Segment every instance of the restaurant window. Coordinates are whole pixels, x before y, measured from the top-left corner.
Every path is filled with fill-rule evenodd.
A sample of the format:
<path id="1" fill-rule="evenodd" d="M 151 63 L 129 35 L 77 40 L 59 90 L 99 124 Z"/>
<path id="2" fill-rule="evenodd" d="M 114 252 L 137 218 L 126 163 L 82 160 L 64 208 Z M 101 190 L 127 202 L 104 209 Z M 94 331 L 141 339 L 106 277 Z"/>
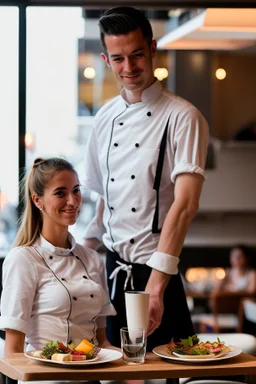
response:
<path id="1" fill-rule="evenodd" d="M 104 101 L 103 87 L 105 66 L 100 57 L 99 38 L 91 35 L 91 27 L 84 14 L 82 8 L 76 7 L 27 7 L 27 106 L 26 129 L 26 166 L 30 167 L 36 157 L 43 157 L 61 156 L 70 161 L 75 167 L 79 174 L 81 183 L 83 183 L 83 161 L 86 142 L 91 131 L 93 117 Z M 83 188 L 83 204 L 78 223 L 69 229 L 75 234 L 78 243 L 82 241 L 83 234 L 86 226 L 94 214 L 97 195 Z M 111 93 L 111 97 L 115 94 Z"/>
<path id="2" fill-rule="evenodd" d="M 80 7 L 28 7 L 26 9 L 26 28 L 27 34 L 26 51 L 26 125 L 25 146 L 26 168 L 30 168 L 36 157 L 61 156 L 72 162 L 79 174 L 81 182 L 83 182 L 83 162 L 85 147 L 92 128 L 93 118 L 101 106 L 120 92 L 120 86 L 100 56 L 102 49 L 99 38 L 98 20 L 102 10 L 86 10 Z M 19 137 L 18 116 L 19 111 L 18 98 L 18 76 L 23 76 L 18 67 L 19 9 L 13 6 L 0 6 L 0 47 L 1 51 L 0 70 L 0 101 L 2 106 L 0 116 L 1 137 L 0 144 L 0 159 L 1 163 L 0 180 L 0 254 L 5 256 L 15 238 L 17 230 L 19 198 L 19 151 L 23 151 Z M 77 225 L 72 228 L 78 241 L 82 240 L 85 227 L 94 215 L 97 195 L 88 190 L 83 189 L 83 205 Z M 161 52 L 160 56 L 165 61 L 167 56 Z M 163 63 L 155 62 L 159 67 L 163 67 Z"/>
<path id="3" fill-rule="evenodd" d="M 18 184 L 18 8 L 1 6 L 0 9 L 0 50 L 1 54 L 0 65 L 0 104 L 1 108 L 0 119 L 0 128 L 1 132 L 0 147 L 0 257 L 6 256 L 7 252 L 10 248 L 15 236 L 17 228 Z"/>

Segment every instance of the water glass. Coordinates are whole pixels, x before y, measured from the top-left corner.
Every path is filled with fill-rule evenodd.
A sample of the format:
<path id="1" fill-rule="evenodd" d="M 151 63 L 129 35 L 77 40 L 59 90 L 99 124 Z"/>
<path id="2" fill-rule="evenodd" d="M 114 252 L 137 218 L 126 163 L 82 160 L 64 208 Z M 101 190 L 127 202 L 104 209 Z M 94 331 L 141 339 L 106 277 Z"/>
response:
<path id="1" fill-rule="evenodd" d="M 141 328 L 133 329 L 128 329 L 126 326 L 125 328 L 121 328 L 120 332 L 121 338 L 121 346 L 123 357 L 123 361 L 127 364 L 142 364 L 145 362 L 146 348 L 145 330 Z"/>

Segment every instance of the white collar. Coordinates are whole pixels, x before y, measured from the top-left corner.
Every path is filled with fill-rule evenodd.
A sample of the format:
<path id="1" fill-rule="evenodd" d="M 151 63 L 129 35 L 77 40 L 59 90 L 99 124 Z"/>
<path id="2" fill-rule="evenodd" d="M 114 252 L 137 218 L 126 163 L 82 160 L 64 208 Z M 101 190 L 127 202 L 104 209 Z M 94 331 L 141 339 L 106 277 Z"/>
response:
<path id="1" fill-rule="evenodd" d="M 68 237 L 69 241 L 71 244 L 71 248 L 66 248 L 56 247 L 45 239 L 41 234 L 40 237 L 35 245 L 36 245 L 43 249 L 44 250 L 54 254 L 60 256 L 70 255 L 74 250 L 76 246 L 76 242 L 73 236 L 69 233 L 68 232 Z"/>
<path id="2" fill-rule="evenodd" d="M 159 96 L 161 93 L 163 89 L 163 87 L 162 83 L 158 80 L 156 79 L 154 83 L 142 92 L 141 98 L 141 102 L 145 103 L 156 100 Z M 125 88 L 123 88 L 120 94 L 123 99 L 124 99 L 125 103 L 129 105 L 125 97 Z"/>

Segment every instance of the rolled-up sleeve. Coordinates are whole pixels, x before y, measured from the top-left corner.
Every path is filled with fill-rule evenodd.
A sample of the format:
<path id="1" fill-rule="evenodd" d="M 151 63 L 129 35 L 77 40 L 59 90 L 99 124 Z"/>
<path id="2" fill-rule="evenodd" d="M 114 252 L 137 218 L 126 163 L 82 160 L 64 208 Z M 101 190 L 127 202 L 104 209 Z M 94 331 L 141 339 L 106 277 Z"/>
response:
<path id="1" fill-rule="evenodd" d="M 207 122 L 201 113 L 195 108 L 191 107 L 177 117 L 174 132 L 173 143 L 174 141 L 174 167 L 171 176 L 171 180 L 174 184 L 178 174 L 185 173 L 196 173 L 204 176 L 204 171 L 207 152 L 209 137 L 209 130 Z"/>
<path id="2" fill-rule="evenodd" d="M 31 316 L 34 298 L 36 290 L 38 278 L 37 272 L 33 262 L 29 256 L 24 248 L 19 247 L 17 248 L 13 248 L 6 257 L 3 264 L 3 289 L 1 299 L 0 329 L 11 329 L 19 331 L 25 334 L 28 332 L 29 320 Z"/>

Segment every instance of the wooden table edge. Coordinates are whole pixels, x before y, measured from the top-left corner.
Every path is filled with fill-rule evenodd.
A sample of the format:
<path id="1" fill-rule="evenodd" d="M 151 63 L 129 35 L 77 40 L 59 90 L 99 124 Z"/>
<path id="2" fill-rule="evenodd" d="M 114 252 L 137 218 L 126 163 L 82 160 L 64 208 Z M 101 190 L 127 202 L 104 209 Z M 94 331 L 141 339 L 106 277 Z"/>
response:
<path id="1" fill-rule="evenodd" d="M 0 359 L 0 371 L 5 375 L 15 380 L 27 381 L 68 380 L 106 380 L 135 379 L 160 379 L 171 378 L 196 377 L 240 375 L 256 375 L 256 357 L 242 353 L 241 355 L 222 361 L 218 365 L 214 364 L 186 364 L 176 363 L 170 360 L 162 359 L 149 352 L 145 364 L 141 365 L 131 366 L 124 365 L 121 359 L 113 362 L 79 368 L 60 367 L 48 365 L 27 359 L 23 354 L 18 354 L 14 357 L 10 359 Z M 43 369 L 41 371 L 37 370 L 39 366 Z"/>

